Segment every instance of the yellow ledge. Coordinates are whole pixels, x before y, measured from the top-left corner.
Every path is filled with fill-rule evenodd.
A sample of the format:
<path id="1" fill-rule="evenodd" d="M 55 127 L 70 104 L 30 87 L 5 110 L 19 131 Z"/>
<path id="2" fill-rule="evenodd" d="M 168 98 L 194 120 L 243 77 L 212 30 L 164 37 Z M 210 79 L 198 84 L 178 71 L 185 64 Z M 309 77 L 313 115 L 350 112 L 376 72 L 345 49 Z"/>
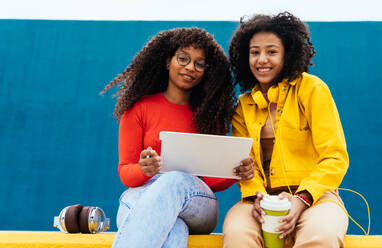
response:
<path id="1" fill-rule="evenodd" d="M 26 248 L 70 248 L 83 248 L 87 247 L 98 248 L 107 248 L 111 247 L 115 234 L 112 232 L 108 232 L 97 234 L 66 234 L 58 232 L 28 231 L 0 231 L 0 248 L 17 248 L 21 247 Z M 382 248 L 382 235 L 376 235 L 364 236 L 360 235 L 346 235 L 345 240 L 345 248 Z M 212 234 L 210 235 L 191 235 L 189 239 L 188 246 L 190 248 L 218 248 L 222 247 L 222 239 L 221 234 Z"/>

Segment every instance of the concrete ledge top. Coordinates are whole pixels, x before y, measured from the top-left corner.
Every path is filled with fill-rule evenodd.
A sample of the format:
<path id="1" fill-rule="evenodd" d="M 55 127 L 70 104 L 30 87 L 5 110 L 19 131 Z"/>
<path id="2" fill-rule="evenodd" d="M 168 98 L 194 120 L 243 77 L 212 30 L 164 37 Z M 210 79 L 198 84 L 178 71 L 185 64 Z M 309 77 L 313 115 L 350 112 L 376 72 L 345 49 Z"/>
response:
<path id="1" fill-rule="evenodd" d="M 0 231 L 0 247 L 5 248 L 17 248 L 21 247 L 26 248 L 49 248 L 62 248 L 66 247 L 75 248 L 83 248 L 87 247 L 102 248 L 110 247 L 114 240 L 115 232 L 107 232 L 96 234 L 67 234 L 56 231 Z M 346 248 L 382 248 L 382 235 L 372 235 L 368 236 L 358 235 L 346 235 L 345 240 Z M 189 239 L 188 246 L 190 248 L 218 248 L 222 247 L 222 239 L 221 234 L 211 234 L 209 235 L 191 235 Z"/>

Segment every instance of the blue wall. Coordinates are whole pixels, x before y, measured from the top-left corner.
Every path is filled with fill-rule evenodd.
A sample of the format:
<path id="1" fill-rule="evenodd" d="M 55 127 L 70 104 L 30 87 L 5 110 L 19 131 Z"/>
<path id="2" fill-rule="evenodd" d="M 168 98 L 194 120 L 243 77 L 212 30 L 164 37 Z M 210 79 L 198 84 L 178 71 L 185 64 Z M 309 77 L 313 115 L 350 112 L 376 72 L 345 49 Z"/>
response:
<path id="1" fill-rule="evenodd" d="M 0 20 L 0 223 L 0 230 L 54 230 L 52 226 L 53 216 L 58 214 L 63 207 L 77 203 L 102 207 L 112 219 L 112 231 L 116 230 L 115 219 L 119 196 L 124 189 L 117 174 L 117 136 L 118 126 L 112 115 L 115 102 L 110 93 L 103 97 L 98 95 L 106 83 L 125 68 L 144 44 L 158 31 L 181 26 L 200 26 L 213 34 L 226 51 L 233 31 L 238 25 L 234 22 L 140 22 L 74 21 Z M 368 199 L 371 209 L 372 219 L 371 234 L 382 234 L 382 210 L 380 174 L 382 170 L 381 127 L 382 37 L 382 22 L 311 22 L 310 27 L 313 41 L 317 52 L 311 72 L 319 76 L 329 85 L 339 110 L 348 145 L 350 157 L 350 168 L 341 186 L 359 191 Z M 350 214 L 363 226 L 367 228 L 367 211 L 360 197 L 344 191 L 342 195 Z M 236 185 L 224 192 L 218 193 L 221 216 L 216 232 L 220 232 L 224 214 L 239 198 L 239 192 Z M 351 223 L 348 233 L 361 234 L 360 229 Z"/>

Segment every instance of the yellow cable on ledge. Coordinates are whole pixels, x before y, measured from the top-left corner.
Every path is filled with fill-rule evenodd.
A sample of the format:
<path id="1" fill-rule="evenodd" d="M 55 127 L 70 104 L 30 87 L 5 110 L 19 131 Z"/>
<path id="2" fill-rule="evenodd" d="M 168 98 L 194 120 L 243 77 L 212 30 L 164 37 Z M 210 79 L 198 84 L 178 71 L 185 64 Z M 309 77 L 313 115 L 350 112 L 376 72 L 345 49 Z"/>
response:
<path id="1" fill-rule="evenodd" d="M 353 219 L 349 214 L 347 214 L 352 221 L 363 230 L 366 236 L 369 235 L 370 231 L 371 222 L 370 211 L 369 205 L 366 199 L 359 193 L 353 190 L 344 188 L 338 188 L 338 190 L 349 191 L 358 195 L 363 199 L 367 207 L 368 215 L 368 228 L 367 232 L 356 222 Z"/>

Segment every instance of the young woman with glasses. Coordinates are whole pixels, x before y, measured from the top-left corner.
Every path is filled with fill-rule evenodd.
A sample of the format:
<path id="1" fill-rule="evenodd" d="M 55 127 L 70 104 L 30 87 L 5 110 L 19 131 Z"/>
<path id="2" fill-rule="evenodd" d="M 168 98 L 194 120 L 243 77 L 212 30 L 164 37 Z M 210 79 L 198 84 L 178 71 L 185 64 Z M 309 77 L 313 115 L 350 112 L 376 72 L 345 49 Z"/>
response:
<path id="1" fill-rule="evenodd" d="M 129 188 L 121 195 L 117 219 L 118 230 L 113 247 L 145 248 L 166 247 L 186 247 L 189 233 L 207 234 L 214 230 L 218 219 L 218 207 L 217 200 L 213 192 L 224 190 L 233 184 L 237 180 L 228 179 L 192 176 L 185 173 L 175 171 L 164 173 L 159 173 L 161 166 L 161 143 L 159 139 L 159 131 L 169 131 L 223 135 L 229 131 L 229 127 L 234 110 L 234 86 L 230 74 L 228 61 L 222 49 L 208 32 L 198 28 L 180 28 L 160 32 L 145 45 L 125 70 L 106 86 L 103 92 L 116 85 L 121 85 L 114 114 L 120 123 L 119 134 L 119 163 L 118 170 L 122 183 Z M 233 170 L 243 181 L 253 178 L 252 158 L 246 158 Z"/>

